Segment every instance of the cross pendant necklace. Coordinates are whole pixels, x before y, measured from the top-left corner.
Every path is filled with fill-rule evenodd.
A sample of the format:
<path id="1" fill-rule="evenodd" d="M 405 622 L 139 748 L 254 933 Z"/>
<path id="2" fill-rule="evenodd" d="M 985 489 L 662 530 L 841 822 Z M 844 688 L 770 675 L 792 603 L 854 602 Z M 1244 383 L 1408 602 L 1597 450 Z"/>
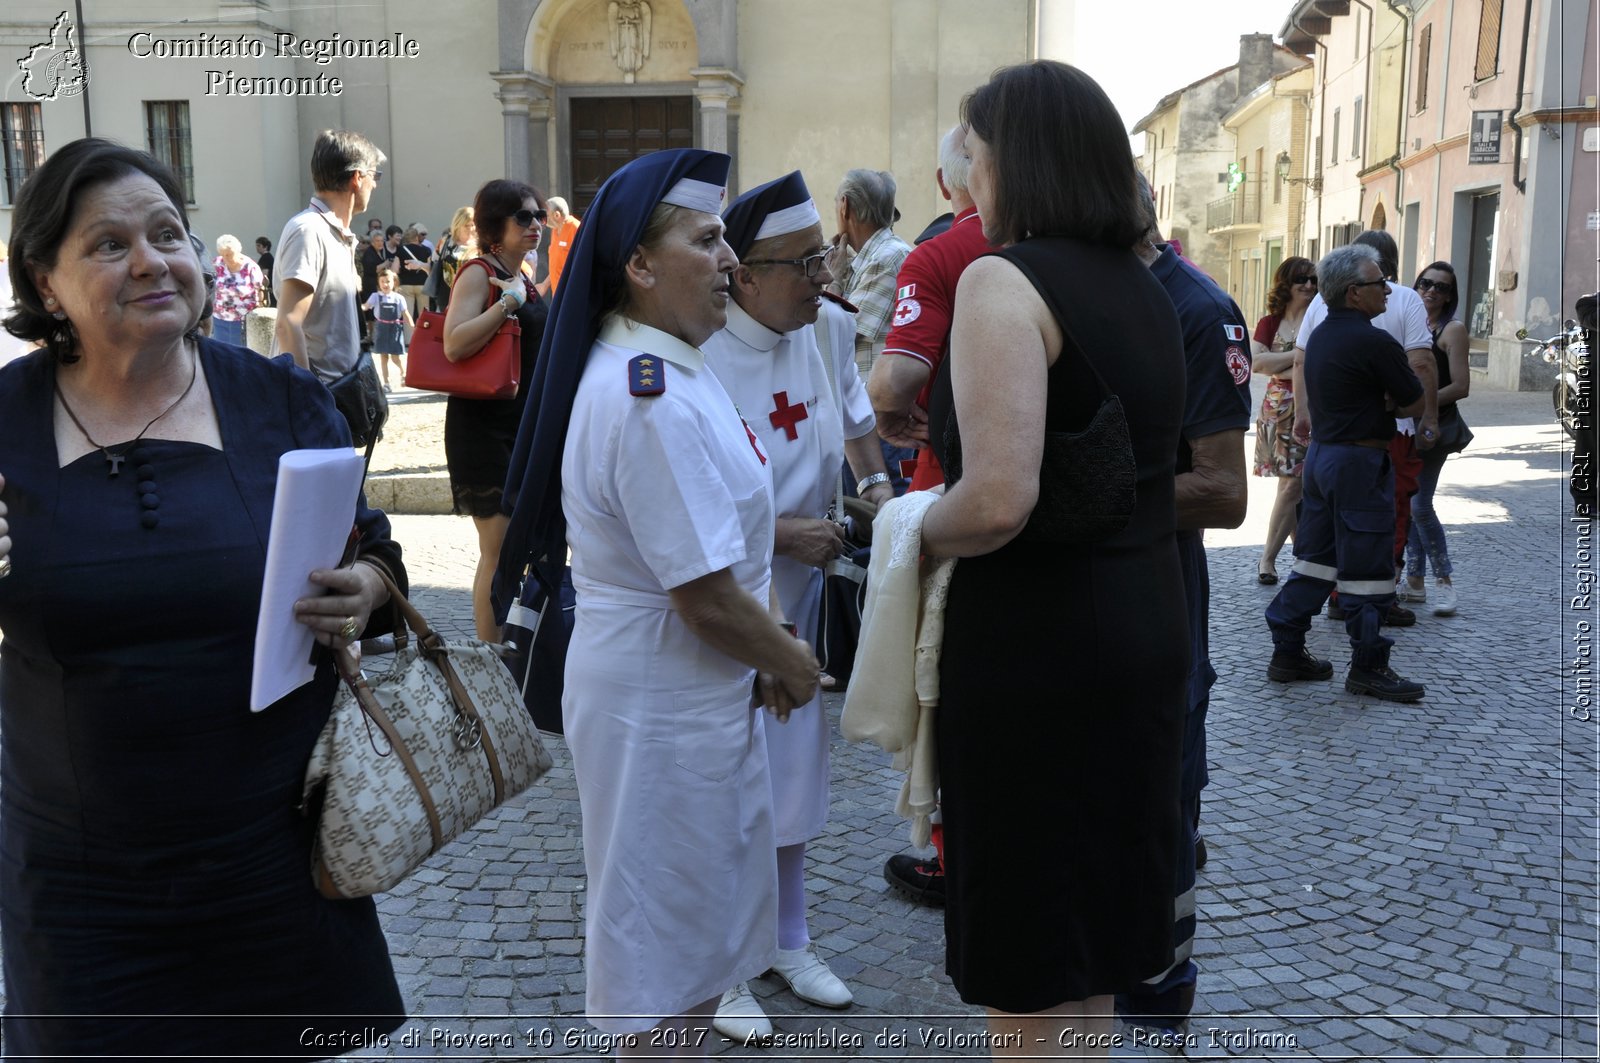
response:
<path id="1" fill-rule="evenodd" d="M 108 465 L 108 478 L 115 478 L 133 446 L 140 441 L 153 425 L 172 411 L 187 397 L 196 382 L 198 371 L 198 354 L 191 365 L 191 380 L 180 395 L 147 423 L 134 439 L 120 451 L 114 451 L 94 439 L 68 403 L 57 382 L 55 390 L 56 396 L 69 418 L 88 442 L 103 453 Z"/>

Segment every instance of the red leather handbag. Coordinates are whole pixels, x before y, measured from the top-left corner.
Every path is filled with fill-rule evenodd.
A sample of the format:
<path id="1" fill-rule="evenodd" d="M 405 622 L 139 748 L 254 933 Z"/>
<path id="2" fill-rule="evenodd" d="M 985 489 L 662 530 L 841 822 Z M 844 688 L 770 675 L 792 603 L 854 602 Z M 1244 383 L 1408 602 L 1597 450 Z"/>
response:
<path id="1" fill-rule="evenodd" d="M 421 311 L 408 350 L 404 381 L 407 387 L 476 399 L 508 399 L 517 396 L 520 380 L 521 356 L 521 329 L 515 317 L 508 318 L 484 347 L 475 355 L 453 363 L 445 356 L 443 340 L 445 315 L 434 311 Z"/>

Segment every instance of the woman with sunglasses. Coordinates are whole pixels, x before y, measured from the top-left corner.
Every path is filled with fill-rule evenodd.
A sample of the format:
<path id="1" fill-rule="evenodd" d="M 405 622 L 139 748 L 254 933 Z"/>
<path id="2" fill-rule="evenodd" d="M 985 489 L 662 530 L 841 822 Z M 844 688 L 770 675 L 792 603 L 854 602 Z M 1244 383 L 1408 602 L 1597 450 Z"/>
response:
<path id="1" fill-rule="evenodd" d="M 1294 529 L 1297 505 L 1301 496 L 1301 474 L 1307 448 L 1293 438 L 1295 411 L 1291 373 L 1295 346 L 1304 314 L 1317 292 L 1316 266 L 1306 258 L 1294 256 L 1285 259 L 1274 272 L 1274 283 L 1267 300 L 1268 314 L 1259 320 L 1252 342 L 1254 371 L 1269 377 L 1257 427 L 1254 471 L 1257 476 L 1278 476 L 1278 489 L 1269 521 L 1266 542 L 1258 566 L 1258 583 L 1265 585 L 1277 584 L 1276 558 Z"/>
<path id="2" fill-rule="evenodd" d="M 1413 285 L 1426 308 L 1438 378 L 1439 443 L 1422 452 L 1418 491 L 1411 499 L 1411 520 L 1406 547 L 1406 579 L 1398 594 L 1400 601 L 1419 603 L 1430 601 L 1423 577 L 1431 566 L 1436 583 L 1432 595 L 1432 613 L 1438 617 L 1454 615 L 1457 603 L 1445 533 L 1432 505 L 1445 458 L 1463 449 L 1472 436 L 1462 422 L 1457 403 L 1469 394 L 1468 337 L 1465 325 L 1454 317 L 1459 301 L 1455 272 L 1449 262 L 1437 261 L 1424 268 Z"/>
<path id="3" fill-rule="evenodd" d="M 443 352 L 454 363 L 482 353 L 507 319 L 515 316 L 521 328 L 520 394 L 510 399 L 476 399 L 454 396 L 448 398 L 445 426 L 445 448 L 455 513 L 473 517 L 481 550 L 473 582 L 473 612 L 477 637 L 494 642 L 501 638 L 490 601 L 491 582 L 509 519 L 501 510 L 502 492 L 548 312 L 523 259 L 539 244 L 546 214 L 540 194 L 526 183 L 495 179 L 482 187 L 475 198 L 473 217 L 480 254 L 460 266 L 452 288 L 444 327 Z"/>

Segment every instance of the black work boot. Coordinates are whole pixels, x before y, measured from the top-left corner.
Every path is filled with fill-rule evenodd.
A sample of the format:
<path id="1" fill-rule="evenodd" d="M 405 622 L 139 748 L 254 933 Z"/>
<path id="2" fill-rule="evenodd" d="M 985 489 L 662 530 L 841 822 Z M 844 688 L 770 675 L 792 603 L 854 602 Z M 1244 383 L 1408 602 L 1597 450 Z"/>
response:
<path id="1" fill-rule="evenodd" d="M 1330 661 L 1317 658 L 1303 647 L 1297 652 L 1275 651 L 1268 664 L 1268 680 L 1285 683 L 1308 680 L 1325 680 L 1331 678 L 1334 669 Z"/>
<path id="2" fill-rule="evenodd" d="M 937 854 L 929 859 L 907 854 L 899 854 L 889 858 L 884 866 L 883 875 L 888 884 L 909 900 L 933 906 L 944 906 L 946 902 L 945 877 L 942 862 Z"/>
<path id="3" fill-rule="evenodd" d="M 1387 665 L 1374 668 L 1363 668 L 1352 664 L 1345 682 L 1346 691 L 1356 694 L 1365 694 L 1384 700 L 1405 703 L 1419 701 L 1425 694 L 1425 687 L 1421 684 L 1401 677 Z"/>

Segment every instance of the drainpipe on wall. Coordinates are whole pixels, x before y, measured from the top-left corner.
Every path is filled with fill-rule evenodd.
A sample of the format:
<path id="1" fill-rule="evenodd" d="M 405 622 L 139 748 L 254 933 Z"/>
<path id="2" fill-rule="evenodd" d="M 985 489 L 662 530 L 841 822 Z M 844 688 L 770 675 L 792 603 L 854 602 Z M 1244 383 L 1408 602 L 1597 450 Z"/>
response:
<path id="1" fill-rule="evenodd" d="M 1373 39 L 1375 28 L 1375 12 L 1364 0 L 1352 0 L 1359 6 L 1367 11 L 1368 17 L 1366 65 L 1363 102 L 1367 107 L 1367 113 L 1353 116 L 1353 120 L 1359 120 L 1362 124 L 1363 139 L 1361 160 L 1364 164 L 1366 160 L 1365 148 L 1372 143 L 1371 101 L 1375 98 L 1373 90 Z M 1358 178 L 1358 198 L 1357 221 L 1362 232 L 1369 228 L 1365 197 L 1366 184 Z M 1357 171 L 1364 169 L 1364 165 Z"/>
<path id="2" fill-rule="evenodd" d="M 80 60 L 86 70 L 88 61 L 88 41 L 85 30 L 82 6 L 82 0 L 75 0 L 75 13 Z M 88 80 L 86 76 L 81 94 L 84 122 L 84 137 L 92 136 L 90 104 Z"/>
<path id="3" fill-rule="evenodd" d="M 1320 84 L 1317 91 L 1318 111 L 1317 127 L 1320 132 L 1325 129 L 1327 59 L 1327 50 L 1318 37 L 1307 32 L 1300 22 L 1301 6 L 1297 6 L 1291 13 L 1290 22 L 1301 32 L 1312 38 L 1314 48 L 1322 52 L 1322 60 L 1319 65 L 1320 73 Z M 1319 257 L 1329 249 L 1322 247 L 1322 193 L 1320 187 L 1316 191 L 1317 236 Z M 1323 170 L 1323 153 L 1319 152 L 1314 161 L 1316 174 L 1320 177 Z M 1312 138 L 1307 130 L 1312 145 L 1316 145 L 1316 138 Z"/>
<path id="4" fill-rule="evenodd" d="M 1399 216 L 1403 219 L 1403 196 L 1404 171 L 1398 165 L 1398 159 L 1405 155 L 1407 124 L 1408 69 L 1413 43 L 1414 15 L 1408 7 L 1403 10 L 1398 0 L 1386 0 L 1387 5 L 1403 22 L 1405 28 L 1401 63 L 1396 152 L 1384 162 L 1395 173 L 1394 203 Z M 1401 230 L 1403 236 L 1403 221 Z"/>
<path id="5" fill-rule="evenodd" d="M 1513 107 L 1507 119 L 1514 132 L 1513 169 L 1513 183 L 1519 193 L 1526 195 L 1526 180 L 1521 173 L 1521 160 L 1524 132 L 1517 119 L 1518 114 L 1523 108 L 1527 62 L 1533 7 L 1533 0 L 1527 0 L 1525 7 L 1516 97 Z"/>

